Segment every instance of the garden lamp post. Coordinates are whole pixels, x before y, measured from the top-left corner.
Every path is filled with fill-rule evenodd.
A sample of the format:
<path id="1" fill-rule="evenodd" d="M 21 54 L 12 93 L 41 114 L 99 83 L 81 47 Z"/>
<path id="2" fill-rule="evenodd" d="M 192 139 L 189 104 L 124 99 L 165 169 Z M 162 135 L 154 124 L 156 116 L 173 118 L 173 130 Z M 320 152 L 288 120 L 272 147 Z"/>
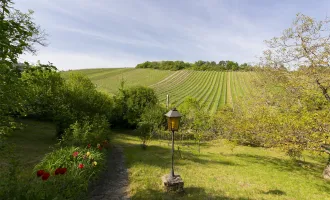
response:
<path id="1" fill-rule="evenodd" d="M 174 177 L 174 132 L 179 130 L 179 124 L 181 116 L 181 114 L 175 109 L 177 108 L 174 108 L 167 113 L 164 115 L 167 117 L 168 123 L 168 130 L 171 131 L 172 131 L 172 165 L 171 172 L 169 178 L 173 179 Z"/>

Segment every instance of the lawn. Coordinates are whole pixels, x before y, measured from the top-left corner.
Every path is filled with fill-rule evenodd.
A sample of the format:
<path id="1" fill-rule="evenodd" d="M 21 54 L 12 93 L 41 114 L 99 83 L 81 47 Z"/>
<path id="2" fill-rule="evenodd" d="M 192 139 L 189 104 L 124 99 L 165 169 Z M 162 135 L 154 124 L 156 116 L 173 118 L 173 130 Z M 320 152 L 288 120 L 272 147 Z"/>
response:
<path id="1" fill-rule="evenodd" d="M 45 122 L 41 122 L 30 120 L 21 120 L 23 125 L 22 129 L 17 130 L 10 135 L 6 140 L 6 143 L 11 145 L 9 148 L 3 149 L 0 152 L 0 180 L 2 176 L 2 173 L 8 170 L 8 163 L 10 162 L 10 158 L 14 158 L 15 160 L 19 162 L 19 167 L 21 175 L 25 176 L 29 176 L 32 172 L 35 165 L 39 163 L 46 153 L 52 152 L 52 146 L 57 143 L 56 138 L 56 131 L 55 126 L 51 123 Z"/>
<path id="2" fill-rule="evenodd" d="M 313 157 L 305 155 L 303 161 L 294 161 L 284 154 L 276 150 L 242 146 L 237 146 L 232 151 L 232 146 L 226 144 L 221 141 L 215 141 L 203 144 L 200 155 L 197 150 L 197 146 L 192 143 L 182 143 L 178 142 L 176 148 L 180 145 L 180 152 L 176 150 L 175 157 L 175 173 L 180 174 L 185 183 L 185 194 L 181 195 L 168 194 L 164 192 L 161 182 L 161 176 L 170 172 L 171 161 L 170 146 L 168 141 L 151 141 L 147 150 L 141 150 L 139 138 L 137 137 L 125 134 L 117 134 L 114 139 L 115 143 L 124 147 L 124 151 L 127 167 L 129 171 L 129 194 L 132 199 L 238 199 L 242 200 L 249 199 L 290 199 L 323 200 L 330 199 L 330 183 L 322 180 L 322 172 L 326 162 L 326 157 L 320 156 Z"/>

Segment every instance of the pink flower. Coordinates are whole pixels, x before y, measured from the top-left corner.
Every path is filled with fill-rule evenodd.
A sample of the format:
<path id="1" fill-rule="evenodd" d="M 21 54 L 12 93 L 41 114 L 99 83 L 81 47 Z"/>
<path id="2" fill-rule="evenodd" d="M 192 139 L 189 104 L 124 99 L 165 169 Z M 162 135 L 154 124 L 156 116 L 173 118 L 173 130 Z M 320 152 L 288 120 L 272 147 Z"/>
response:
<path id="1" fill-rule="evenodd" d="M 73 157 L 77 157 L 78 156 L 78 152 L 74 152 L 73 155 Z"/>

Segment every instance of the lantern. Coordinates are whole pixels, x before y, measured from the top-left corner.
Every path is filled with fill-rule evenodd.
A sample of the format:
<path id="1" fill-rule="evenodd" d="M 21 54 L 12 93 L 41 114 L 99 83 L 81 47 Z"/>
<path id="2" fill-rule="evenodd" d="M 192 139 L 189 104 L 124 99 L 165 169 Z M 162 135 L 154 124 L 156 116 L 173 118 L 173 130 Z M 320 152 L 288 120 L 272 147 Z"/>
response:
<path id="1" fill-rule="evenodd" d="M 169 176 L 172 180 L 175 177 L 174 172 L 174 132 L 179 130 L 179 123 L 181 115 L 176 109 L 177 108 L 174 108 L 167 113 L 165 115 L 168 119 L 168 128 L 172 133 L 172 165 L 171 172 Z"/>
<path id="2" fill-rule="evenodd" d="M 179 127 L 179 121 L 180 123 L 181 114 L 175 109 L 177 108 L 175 108 L 171 110 L 166 114 L 164 115 L 167 117 L 168 121 L 168 130 L 173 131 L 178 131 Z"/>

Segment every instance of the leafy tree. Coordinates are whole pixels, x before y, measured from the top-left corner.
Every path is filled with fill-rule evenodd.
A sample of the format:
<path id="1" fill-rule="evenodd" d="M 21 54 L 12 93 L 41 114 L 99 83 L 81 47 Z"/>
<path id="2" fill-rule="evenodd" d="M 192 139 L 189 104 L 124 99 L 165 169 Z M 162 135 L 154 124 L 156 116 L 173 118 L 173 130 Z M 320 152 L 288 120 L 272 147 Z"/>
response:
<path id="1" fill-rule="evenodd" d="M 210 127 L 209 126 L 209 117 L 208 113 L 204 110 L 197 100 L 197 99 L 191 97 L 187 97 L 184 101 L 179 107 L 180 112 L 183 116 L 181 120 L 182 123 L 182 127 L 183 131 L 191 132 L 192 130 L 194 138 L 198 144 L 198 149 L 200 153 L 200 145 Z"/>
<path id="2" fill-rule="evenodd" d="M 266 66 L 278 69 L 283 69 L 283 65 L 288 68 L 299 69 L 294 76 L 282 70 L 281 77 L 283 77 L 281 84 L 287 88 L 291 88 L 290 96 L 295 98 L 298 102 L 299 113 L 301 114 L 300 118 L 306 120 L 312 124 L 307 125 L 308 129 L 304 126 L 301 127 L 307 135 L 302 139 L 299 135 L 300 147 L 305 148 L 310 148 L 318 150 L 328 144 L 328 134 L 324 131 L 328 129 L 328 123 L 323 124 L 316 121 L 322 121 L 321 117 L 326 117 L 327 113 L 323 111 L 322 107 L 325 108 L 324 102 L 320 101 L 319 96 L 314 92 L 317 91 L 324 96 L 325 101 L 330 102 L 330 97 L 328 93 L 329 83 L 330 45 L 330 21 L 327 17 L 325 20 L 317 20 L 303 14 L 298 13 L 290 28 L 286 29 L 280 37 L 276 37 L 266 42 L 270 49 L 264 51 L 264 55 L 261 59 L 262 63 Z M 297 143 L 296 139 L 289 143 Z M 318 99 L 312 103 L 311 99 Z M 294 136 L 297 137 L 299 133 L 295 133 Z M 329 153 L 327 149 L 322 150 Z M 303 110 L 307 106 L 307 111 Z M 301 103 L 302 99 L 306 101 Z M 320 106 L 322 108 L 315 109 Z M 317 86 L 318 90 L 313 85 Z M 330 169 L 330 164 L 327 168 Z M 330 171 L 328 176 L 330 177 Z"/>
<path id="3" fill-rule="evenodd" d="M 157 104 L 158 100 L 156 95 L 154 91 L 150 88 L 145 87 L 141 86 L 136 86 L 126 89 L 121 89 L 115 97 L 115 112 L 117 116 L 115 120 L 114 124 L 123 126 L 127 126 L 136 127 L 141 120 L 141 116 L 145 109 L 149 108 Z"/>
<path id="4" fill-rule="evenodd" d="M 24 83 L 25 87 L 28 91 L 26 97 L 26 101 L 24 105 L 27 115 L 36 117 L 39 119 L 47 120 L 51 120 L 58 108 L 61 102 L 61 98 L 63 98 L 63 89 L 65 82 L 61 75 L 57 71 L 56 67 L 50 63 L 46 65 L 38 63 L 36 66 L 31 66 L 27 68 L 23 71 L 21 75 L 21 79 Z"/>
<path id="5" fill-rule="evenodd" d="M 33 22 L 32 14 L 33 16 L 33 11 L 29 10 L 29 13 L 23 13 L 11 7 L 14 3 L 10 0 L 1 0 L 0 3 L 0 62 L 9 64 L 13 63 L 17 63 L 18 57 L 25 52 L 29 52 L 35 54 L 37 50 L 36 51 L 35 45 L 38 44 L 46 47 L 46 34 L 40 27 Z"/>
<path id="6" fill-rule="evenodd" d="M 17 61 L 18 57 L 25 52 L 29 52 L 36 53 L 35 44 L 39 44 L 45 46 L 45 40 L 46 34 L 33 21 L 32 16 L 33 12 L 31 11 L 26 14 L 12 8 L 13 2 L 10 0 L 0 0 L 0 106 L 0 135 L 6 134 L 16 127 L 11 115 L 15 113 L 23 113 L 24 109 L 25 95 L 28 93 L 23 89 L 25 88 L 24 84 L 20 79 L 21 68 L 18 68 Z"/>
<path id="7" fill-rule="evenodd" d="M 279 68 L 285 66 L 298 69 L 301 66 L 305 66 L 302 71 L 307 75 L 312 77 L 320 89 L 327 101 L 330 101 L 330 97 L 327 90 L 330 85 L 329 82 L 329 77 L 323 75 L 324 71 L 329 71 L 330 61 L 330 21 L 328 18 L 318 21 L 310 17 L 300 13 L 298 13 L 290 28 L 286 29 L 280 37 L 275 37 L 270 40 L 264 42 L 271 48 L 265 51 L 264 50 L 264 55 L 261 59 L 264 65 Z"/>
<path id="8" fill-rule="evenodd" d="M 138 64 L 135 68 L 149 68 L 165 70 L 176 70 L 189 69 L 205 71 L 205 70 L 216 71 L 235 70 L 233 71 L 239 70 L 241 69 L 238 64 L 238 63 L 231 61 L 220 61 L 218 64 L 214 61 L 208 62 L 210 61 L 205 61 L 199 60 L 194 63 L 190 63 L 181 61 L 162 61 L 158 62 L 154 61 L 153 62 L 147 61 L 143 63 Z M 252 68 L 252 65 L 248 67 Z"/>
<path id="9" fill-rule="evenodd" d="M 145 122 L 140 122 L 138 125 L 137 131 L 139 135 L 140 140 L 141 138 L 142 143 L 141 148 L 145 150 L 147 146 L 147 142 L 152 138 L 153 132 L 153 126 L 155 126 L 151 123 Z"/>
<path id="10" fill-rule="evenodd" d="M 6 64 L 0 63 L 0 137 L 9 133 L 19 124 L 14 123 L 13 114 L 18 113 L 24 114 L 24 109 L 23 105 L 25 101 L 26 91 L 23 83 L 20 79 L 20 74 L 16 71 L 8 67 Z"/>

